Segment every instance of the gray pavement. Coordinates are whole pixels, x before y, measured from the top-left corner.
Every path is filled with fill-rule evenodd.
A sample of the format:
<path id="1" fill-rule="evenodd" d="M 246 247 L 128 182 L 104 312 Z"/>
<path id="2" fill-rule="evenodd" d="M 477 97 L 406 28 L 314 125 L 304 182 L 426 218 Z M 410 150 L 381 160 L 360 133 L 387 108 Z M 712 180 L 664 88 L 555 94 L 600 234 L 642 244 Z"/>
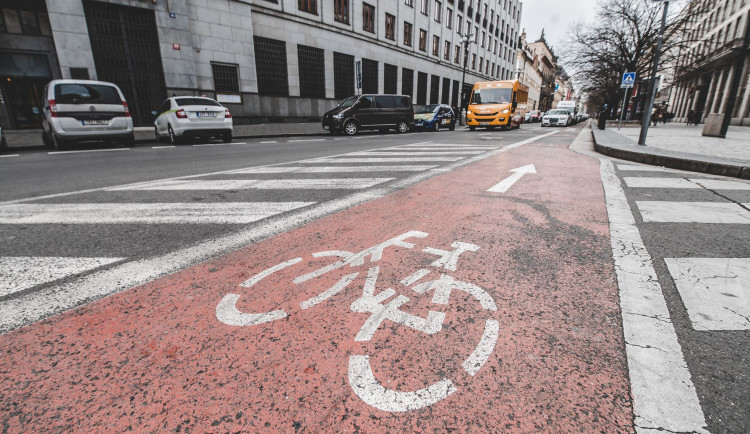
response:
<path id="1" fill-rule="evenodd" d="M 610 156 L 630 161 L 671 168 L 739 178 L 750 179 L 750 127 L 730 127 L 727 138 L 723 139 L 702 136 L 702 126 L 690 126 L 674 123 L 650 128 L 646 146 L 637 145 L 640 128 L 625 127 L 620 130 L 608 126 L 606 130 L 598 130 L 592 123 L 592 128 L 597 152 Z"/>

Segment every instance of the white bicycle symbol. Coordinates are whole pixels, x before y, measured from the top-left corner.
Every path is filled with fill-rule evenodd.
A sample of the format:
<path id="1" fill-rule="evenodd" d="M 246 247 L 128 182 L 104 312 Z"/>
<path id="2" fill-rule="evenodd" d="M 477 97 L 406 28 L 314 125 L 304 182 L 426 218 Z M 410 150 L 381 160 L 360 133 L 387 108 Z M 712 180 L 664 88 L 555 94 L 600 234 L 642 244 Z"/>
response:
<path id="1" fill-rule="evenodd" d="M 361 296 L 349 306 L 353 312 L 370 314 L 355 337 L 356 342 L 370 341 L 383 323 L 388 320 L 433 336 L 442 330 L 445 313 L 430 310 L 425 319 L 399 309 L 411 299 L 403 295 L 397 295 L 393 287 L 375 293 L 380 267 L 375 265 L 368 268 Z M 391 412 L 405 412 L 430 406 L 456 392 L 457 388 L 450 379 L 445 378 L 427 387 L 418 390 L 406 392 L 389 389 L 377 382 L 367 354 L 349 356 L 348 381 L 355 393 L 366 403 L 381 410 Z M 457 280 L 446 274 L 441 274 L 435 279 L 417 283 L 430 273 L 430 269 L 421 269 L 401 280 L 402 284 L 418 294 L 425 294 L 433 290 L 432 303 L 439 305 L 447 305 L 453 290 L 465 292 L 474 298 L 485 311 L 497 312 L 496 304 L 487 291 L 473 284 Z M 357 253 L 342 251 L 324 251 L 311 254 L 313 258 L 337 257 L 341 260 L 296 278 L 292 282 L 297 285 L 343 267 L 357 267 L 365 265 L 367 257 L 371 265 L 382 260 L 384 251 L 390 247 L 413 249 L 416 245 L 406 240 L 413 238 L 426 238 L 429 234 L 419 231 L 410 231 Z M 242 312 L 236 306 L 241 294 L 226 294 L 216 307 L 216 316 L 219 321 L 229 326 L 252 326 L 287 318 L 287 312 L 283 310 L 257 313 Z M 495 319 L 486 319 L 483 334 L 476 347 L 461 366 L 471 376 L 476 375 L 493 351 L 498 337 L 499 325 Z M 445 250 L 429 247 L 424 248 L 422 252 L 439 257 L 430 266 L 450 271 L 456 271 L 460 256 L 466 252 L 477 252 L 480 246 L 457 241 L 451 244 L 452 250 Z M 359 271 L 344 276 L 329 288 L 317 295 L 300 303 L 301 310 L 307 310 L 329 299 L 344 290 L 360 275 Z M 297 257 L 264 270 L 240 285 L 245 288 L 251 288 L 263 279 L 274 273 L 301 262 L 303 258 Z"/>

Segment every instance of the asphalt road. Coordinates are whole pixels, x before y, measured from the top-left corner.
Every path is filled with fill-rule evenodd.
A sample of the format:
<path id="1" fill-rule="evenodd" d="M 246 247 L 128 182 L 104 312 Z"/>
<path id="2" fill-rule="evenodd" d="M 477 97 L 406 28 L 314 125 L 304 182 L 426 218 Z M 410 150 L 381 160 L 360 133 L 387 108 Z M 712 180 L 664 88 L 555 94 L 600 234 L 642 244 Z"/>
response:
<path id="1" fill-rule="evenodd" d="M 63 153 L 36 150 L 0 160 L 0 336 L 3 348 L 0 425 L 10 430 L 69 429 L 89 423 L 121 429 L 270 430 L 414 430 L 595 431 L 746 432 L 750 426 L 750 316 L 748 303 L 750 283 L 750 182 L 668 170 L 602 158 L 590 150 L 590 139 L 582 127 L 550 129 L 528 124 L 517 131 L 478 131 L 236 140 L 234 144 L 198 143 L 167 147 L 157 143 L 113 150 L 89 148 Z M 438 285 L 404 292 L 419 302 L 405 313 L 385 298 L 386 286 L 360 298 L 345 288 L 353 278 L 408 287 L 436 268 L 450 277 L 478 285 L 459 287 L 481 302 L 481 309 Z M 298 266 L 311 267 L 332 255 L 370 268 L 328 279 L 321 294 L 306 286 L 308 301 L 278 283 Z M 412 236 L 380 257 L 371 249 L 361 264 L 347 255 L 400 234 Z M 423 338 L 435 318 L 443 318 L 447 337 L 430 347 Z M 390 353 L 401 345 L 427 357 L 428 363 L 404 352 Z M 457 301 L 442 316 L 431 312 L 446 300 Z M 431 305 L 414 294 L 435 290 Z M 241 299 L 222 300 L 229 291 L 243 294 Z M 388 338 L 376 332 L 387 319 Z M 455 320 L 468 312 L 475 316 L 464 322 Z M 362 326 L 362 313 L 375 315 Z"/>

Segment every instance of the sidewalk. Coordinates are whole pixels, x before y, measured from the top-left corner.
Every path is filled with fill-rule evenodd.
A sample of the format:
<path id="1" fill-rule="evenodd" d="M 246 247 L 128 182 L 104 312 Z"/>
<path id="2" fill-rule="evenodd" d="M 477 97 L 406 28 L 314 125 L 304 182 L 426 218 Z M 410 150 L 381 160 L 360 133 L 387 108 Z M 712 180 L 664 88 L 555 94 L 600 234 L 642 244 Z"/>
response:
<path id="1" fill-rule="evenodd" d="M 282 123 L 247 125 L 238 125 L 234 126 L 234 138 L 261 138 L 266 137 L 318 135 L 329 134 L 322 127 L 318 121 L 314 123 Z M 32 130 L 15 130 L 5 131 L 9 149 L 18 149 L 39 147 L 43 146 L 40 129 Z M 135 134 L 136 143 L 152 142 L 155 140 L 153 127 L 135 127 Z"/>
<path id="2" fill-rule="evenodd" d="M 647 142 L 647 146 L 639 146 L 637 142 L 641 128 L 623 128 L 618 132 L 616 128 L 608 127 L 602 132 L 592 123 L 592 128 L 596 151 L 602 154 L 626 160 L 653 165 L 704 173 L 750 179 L 750 127 L 731 127 L 725 139 L 701 136 L 703 126 L 687 126 L 683 124 L 667 124 L 649 128 Z"/>

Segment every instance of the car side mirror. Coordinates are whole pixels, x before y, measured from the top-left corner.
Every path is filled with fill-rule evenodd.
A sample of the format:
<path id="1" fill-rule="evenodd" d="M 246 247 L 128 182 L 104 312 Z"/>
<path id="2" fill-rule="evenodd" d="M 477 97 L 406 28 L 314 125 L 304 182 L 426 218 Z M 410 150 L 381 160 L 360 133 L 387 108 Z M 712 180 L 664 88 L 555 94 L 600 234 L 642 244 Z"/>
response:
<path id="1" fill-rule="evenodd" d="M 39 115 L 40 113 L 40 109 L 38 107 L 34 106 L 33 108 L 32 106 L 32 111 L 34 114 Z"/>
<path id="2" fill-rule="evenodd" d="M 152 110 L 151 113 L 154 117 L 155 116 L 159 113 L 155 110 Z"/>
<path id="3" fill-rule="evenodd" d="M 512 109 L 515 110 L 516 110 L 518 105 L 518 101 L 516 100 L 515 99 L 512 103 Z"/>

